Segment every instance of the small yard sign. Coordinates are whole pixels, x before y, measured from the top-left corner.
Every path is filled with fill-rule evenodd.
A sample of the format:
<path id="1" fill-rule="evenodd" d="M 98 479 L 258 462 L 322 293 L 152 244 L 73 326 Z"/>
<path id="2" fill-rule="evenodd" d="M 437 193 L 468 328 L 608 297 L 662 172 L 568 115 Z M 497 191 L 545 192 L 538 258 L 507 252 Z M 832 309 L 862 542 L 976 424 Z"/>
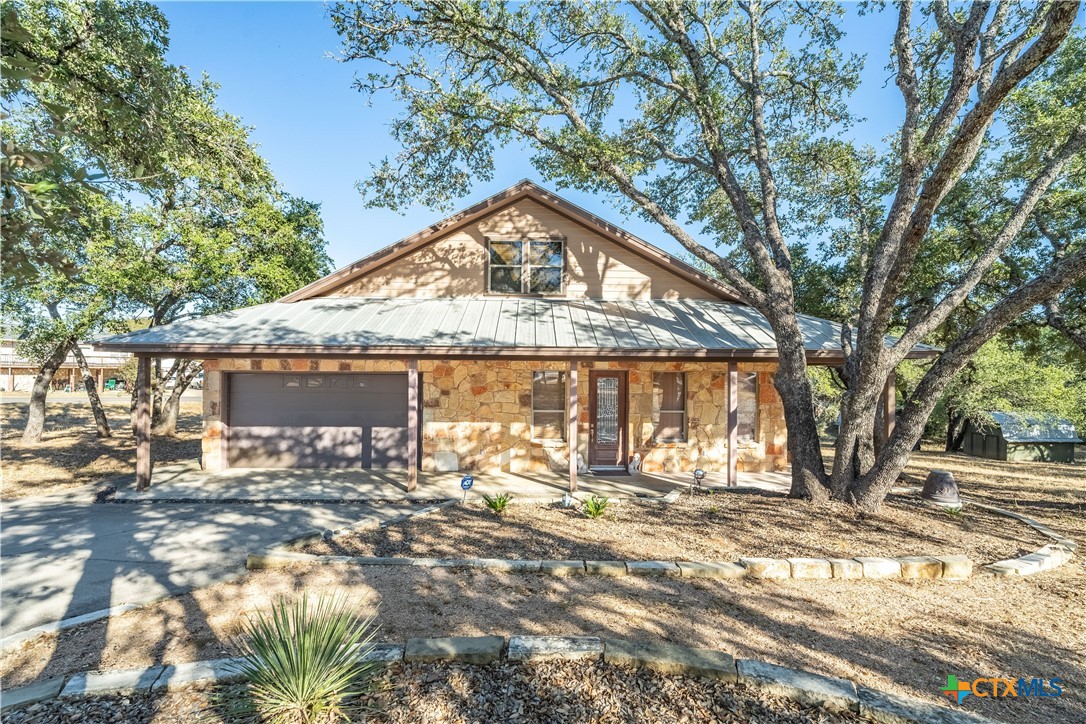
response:
<path id="1" fill-rule="evenodd" d="M 466 498 L 468 490 L 473 486 L 474 480 L 473 476 L 469 475 L 464 475 L 461 480 L 460 485 L 463 491 L 462 503 L 466 503 Z"/>

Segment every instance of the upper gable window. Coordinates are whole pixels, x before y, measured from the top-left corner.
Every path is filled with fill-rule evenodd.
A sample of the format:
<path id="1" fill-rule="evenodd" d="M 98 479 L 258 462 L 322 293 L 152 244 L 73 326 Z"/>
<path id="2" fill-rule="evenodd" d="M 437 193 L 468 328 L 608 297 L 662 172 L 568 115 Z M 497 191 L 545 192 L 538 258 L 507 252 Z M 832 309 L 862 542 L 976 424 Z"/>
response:
<path id="1" fill-rule="evenodd" d="M 493 294 L 560 294 L 563 290 L 564 244 L 562 240 L 547 239 L 543 240 L 488 240 L 489 262 L 488 290 Z"/>

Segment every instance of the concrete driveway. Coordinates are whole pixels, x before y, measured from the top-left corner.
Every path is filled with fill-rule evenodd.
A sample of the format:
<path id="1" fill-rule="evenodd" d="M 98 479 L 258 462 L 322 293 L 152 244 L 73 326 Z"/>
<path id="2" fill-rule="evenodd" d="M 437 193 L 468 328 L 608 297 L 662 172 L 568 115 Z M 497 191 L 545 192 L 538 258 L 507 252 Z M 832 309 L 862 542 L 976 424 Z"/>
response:
<path id="1" fill-rule="evenodd" d="M 406 505 L 364 504 L 216 504 L 156 502 L 152 504 L 91 503 L 87 492 L 4 502 L 0 514 L 0 633 L 7 636 L 47 623 L 127 603 L 141 604 L 163 595 L 200 587 L 242 573 L 248 551 L 299 534 L 343 526 L 371 515 L 385 520 L 408 510 Z"/>

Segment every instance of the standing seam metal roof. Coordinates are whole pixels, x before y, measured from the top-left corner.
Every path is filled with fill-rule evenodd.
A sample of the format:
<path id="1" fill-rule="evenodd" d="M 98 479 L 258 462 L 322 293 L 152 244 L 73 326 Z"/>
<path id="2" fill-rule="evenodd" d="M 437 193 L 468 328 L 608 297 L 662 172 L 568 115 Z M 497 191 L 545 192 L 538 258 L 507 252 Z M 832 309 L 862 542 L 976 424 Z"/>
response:
<path id="1" fill-rule="evenodd" d="M 180 351 L 190 347 L 206 353 L 279 348 L 315 348 L 334 353 L 337 349 L 472 348 L 476 353 L 485 349 L 596 350 L 643 352 L 770 351 L 776 347 L 769 322 L 753 308 L 732 302 L 704 300 L 620 300 L 509 298 L 318 298 L 288 303 L 276 302 L 109 337 L 96 342 L 97 348 L 124 351 Z M 831 354 L 840 350 L 840 325 L 813 317 L 799 316 L 805 347 L 810 352 Z M 921 353 L 935 348 L 920 346 Z"/>

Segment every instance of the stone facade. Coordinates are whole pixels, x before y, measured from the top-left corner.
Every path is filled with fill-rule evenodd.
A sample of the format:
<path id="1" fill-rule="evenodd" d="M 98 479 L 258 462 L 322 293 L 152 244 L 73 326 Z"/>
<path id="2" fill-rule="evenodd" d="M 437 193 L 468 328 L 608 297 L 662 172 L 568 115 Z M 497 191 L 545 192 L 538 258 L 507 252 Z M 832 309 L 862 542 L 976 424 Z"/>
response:
<path id="1" fill-rule="evenodd" d="M 568 469 L 568 446 L 564 440 L 535 440 L 532 436 L 532 372 L 543 370 L 568 371 L 568 363 L 558 361 L 420 360 L 422 417 L 422 469 L 529 472 Z M 711 471 L 724 471 L 727 463 L 726 416 L 726 363 L 617 362 L 584 362 L 578 368 L 579 451 L 587 458 L 588 440 L 589 371 L 596 368 L 627 371 L 629 455 L 641 454 L 644 472 L 684 473 L 699 467 Z M 223 372 L 401 372 L 407 370 L 404 360 L 342 360 L 225 358 L 205 361 L 204 410 L 202 465 L 205 470 L 220 470 L 224 467 Z M 757 372 L 757 410 L 754 439 L 740 445 L 739 470 L 775 470 L 787 464 L 787 443 L 782 404 L 772 383 L 775 363 L 738 363 L 740 372 Z M 686 372 L 686 442 L 657 443 L 652 438 L 659 411 L 654 409 L 653 372 Z"/>

